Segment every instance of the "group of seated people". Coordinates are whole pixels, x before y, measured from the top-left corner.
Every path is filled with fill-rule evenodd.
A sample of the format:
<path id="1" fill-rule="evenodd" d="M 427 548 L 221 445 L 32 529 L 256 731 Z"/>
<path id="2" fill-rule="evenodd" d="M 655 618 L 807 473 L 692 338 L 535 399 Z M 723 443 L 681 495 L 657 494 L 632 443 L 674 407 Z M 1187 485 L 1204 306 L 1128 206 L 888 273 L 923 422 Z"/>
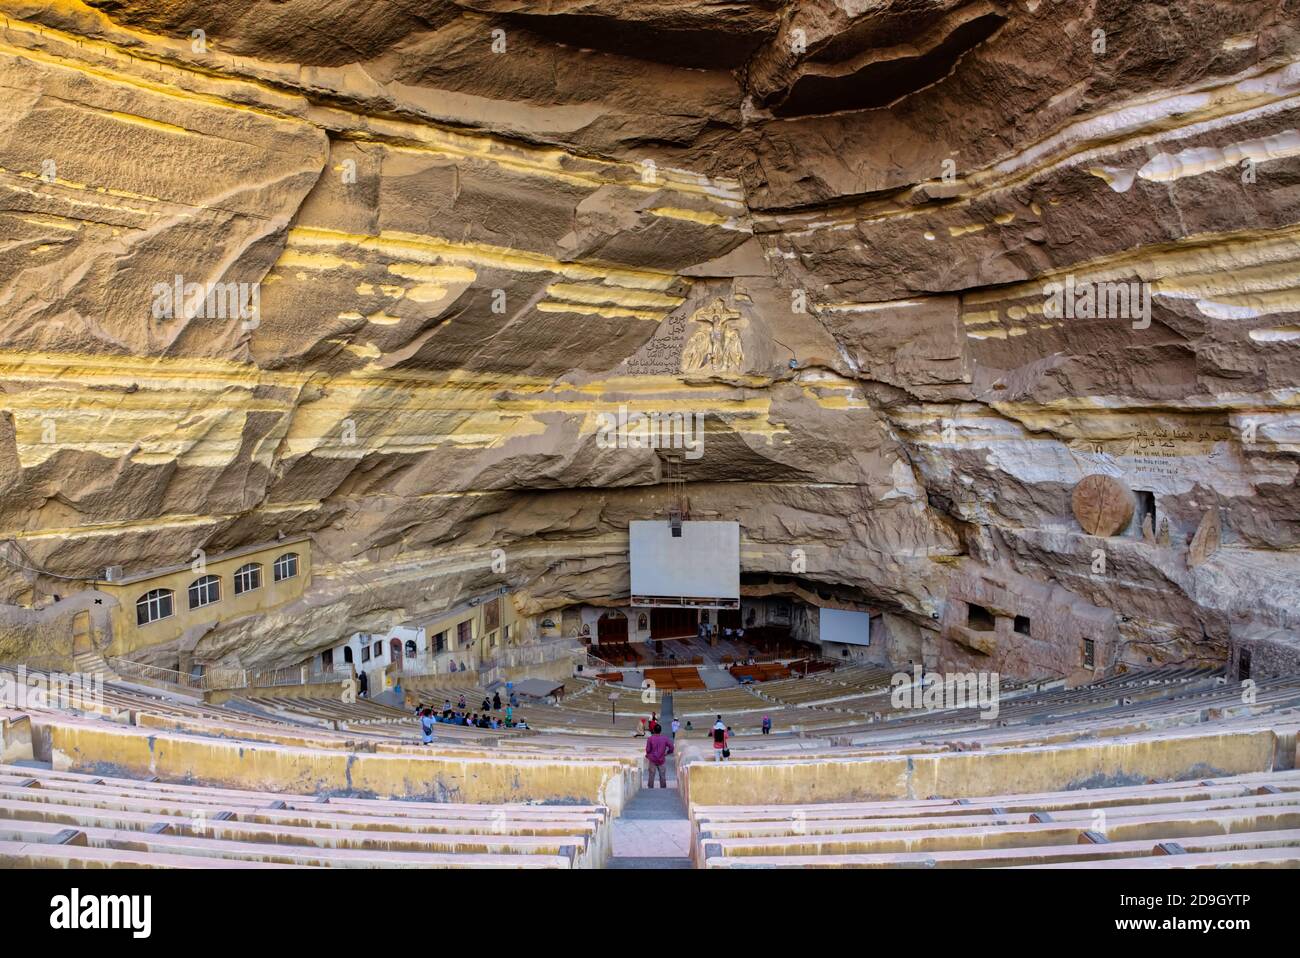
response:
<path id="1" fill-rule="evenodd" d="M 432 740 L 433 726 L 439 723 L 496 730 L 505 728 L 530 729 L 523 716 L 515 718 L 513 711 L 518 704 L 518 700 L 512 690 L 503 716 L 499 718 L 490 713 L 501 710 L 500 694 L 496 692 L 490 701 L 485 695 L 480 712 L 469 712 L 463 693 L 459 698 L 457 707 L 453 708 L 450 698 L 445 700 L 440 711 L 423 704 L 416 705 L 415 713 L 420 719 L 423 741 L 428 745 Z"/>

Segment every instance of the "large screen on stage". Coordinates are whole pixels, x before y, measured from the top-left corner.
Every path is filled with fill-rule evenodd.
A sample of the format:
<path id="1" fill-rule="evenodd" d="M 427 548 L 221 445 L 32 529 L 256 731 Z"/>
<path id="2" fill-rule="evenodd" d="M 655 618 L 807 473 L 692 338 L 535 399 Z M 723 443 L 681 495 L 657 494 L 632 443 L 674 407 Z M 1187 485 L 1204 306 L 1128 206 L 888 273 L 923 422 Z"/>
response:
<path id="1" fill-rule="evenodd" d="M 683 605 L 699 605 L 701 600 L 727 600 L 726 604 L 738 603 L 740 583 L 739 556 L 739 522 L 683 521 L 680 525 L 680 537 L 674 537 L 671 523 L 667 521 L 632 521 L 629 528 L 631 579 L 631 591 L 634 604 L 672 605 L 680 598 Z"/>
<path id="2" fill-rule="evenodd" d="M 820 631 L 819 636 L 821 641 L 865 646 L 870 644 L 870 616 L 867 612 L 850 611 L 827 608 L 820 608 L 819 613 Z"/>

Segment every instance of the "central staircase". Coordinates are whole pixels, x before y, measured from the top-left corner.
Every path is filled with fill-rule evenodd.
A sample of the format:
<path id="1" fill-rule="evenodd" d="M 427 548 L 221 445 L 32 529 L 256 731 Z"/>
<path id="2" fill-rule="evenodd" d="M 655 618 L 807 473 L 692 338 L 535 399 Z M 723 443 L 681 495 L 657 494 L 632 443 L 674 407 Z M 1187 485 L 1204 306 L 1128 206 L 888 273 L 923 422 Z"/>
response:
<path id="1" fill-rule="evenodd" d="M 670 756 L 665 765 L 668 788 L 659 788 L 656 776 L 654 789 L 642 787 L 625 807 L 621 816 L 612 823 L 613 854 L 605 867 L 613 869 L 691 869 L 693 865 L 690 855 L 690 824 L 677 786 L 675 763 Z M 672 694 L 664 695 L 660 720 L 666 734 L 670 734 L 673 713 Z"/>

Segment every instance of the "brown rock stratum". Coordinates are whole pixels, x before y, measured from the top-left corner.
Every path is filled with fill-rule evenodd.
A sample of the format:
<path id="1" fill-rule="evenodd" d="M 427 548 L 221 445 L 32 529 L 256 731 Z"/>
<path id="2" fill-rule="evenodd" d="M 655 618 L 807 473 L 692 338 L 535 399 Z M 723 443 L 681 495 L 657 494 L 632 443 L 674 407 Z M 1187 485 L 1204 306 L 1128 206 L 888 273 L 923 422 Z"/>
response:
<path id="1" fill-rule="evenodd" d="M 990 577 L 1057 602 L 1113 611 L 1114 661 L 1221 662 L 1233 636 L 1284 629 L 1297 602 L 1300 315 L 1300 0 L 904 0 L 315 2 L 311 0 L 0 0 L 0 658 L 33 655 L 66 633 L 72 595 L 112 563 L 136 572 L 289 534 L 313 536 L 314 584 L 301 602 L 202 635 L 196 658 L 248 665 L 290 664 L 358 629 L 378 628 L 504 583 L 525 615 L 627 596 L 626 522 L 665 513 L 681 475 L 693 517 L 739 519 L 744 573 L 788 576 L 801 549 L 800 585 L 848 589 L 938 656 L 949 593 L 984 597 Z M 1072 490 L 1093 473 L 1156 496 L 1160 537 L 1087 535 L 1073 518 Z M 704 413 L 706 442 L 699 459 L 598 444 L 599 414 L 629 411 Z M 188 309 L 185 283 L 257 292 L 254 310 Z M 1212 512 L 1220 546 L 1188 561 L 1188 541 Z M 1005 642 L 967 635 L 960 654 L 1000 656 Z M 1004 662 L 1053 662 L 1048 648 Z"/>

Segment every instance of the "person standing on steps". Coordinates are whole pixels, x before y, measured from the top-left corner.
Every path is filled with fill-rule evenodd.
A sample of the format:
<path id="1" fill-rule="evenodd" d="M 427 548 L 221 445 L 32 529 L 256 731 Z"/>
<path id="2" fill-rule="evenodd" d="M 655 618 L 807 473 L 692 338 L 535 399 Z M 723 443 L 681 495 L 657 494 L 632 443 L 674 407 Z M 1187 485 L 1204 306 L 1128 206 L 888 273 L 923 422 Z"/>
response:
<path id="1" fill-rule="evenodd" d="M 363 698 L 368 698 L 368 691 L 369 685 L 368 676 L 365 671 L 358 672 L 358 697 Z"/>
<path id="2" fill-rule="evenodd" d="M 679 731 L 681 723 L 677 718 L 674 718 L 671 723 L 671 728 L 672 738 L 675 740 L 678 731 Z"/>
<path id="3" fill-rule="evenodd" d="M 648 788 L 653 789 L 656 770 L 661 788 L 667 788 L 666 782 L 665 763 L 666 756 L 674 753 L 674 745 L 668 737 L 662 734 L 662 726 L 655 724 L 652 729 L 652 734 L 647 740 L 645 749 L 648 777 Z"/>
<path id="4" fill-rule="evenodd" d="M 719 714 L 711 732 L 715 757 L 715 761 L 722 761 L 724 758 L 724 751 L 727 751 L 728 730 Z"/>
<path id="5" fill-rule="evenodd" d="M 762 734 L 767 735 L 771 733 L 772 721 L 769 715 L 764 715 L 762 721 Z"/>
<path id="6" fill-rule="evenodd" d="M 428 745 L 432 743 L 434 738 L 434 728 L 435 720 L 430 709 L 426 708 L 421 712 L 420 722 L 422 737 L 422 744 Z"/>
<path id="7" fill-rule="evenodd" d="M 492 711 L 501 711 L 501 700 L 499 690 L 493 692 L 492 707 Z"/>

